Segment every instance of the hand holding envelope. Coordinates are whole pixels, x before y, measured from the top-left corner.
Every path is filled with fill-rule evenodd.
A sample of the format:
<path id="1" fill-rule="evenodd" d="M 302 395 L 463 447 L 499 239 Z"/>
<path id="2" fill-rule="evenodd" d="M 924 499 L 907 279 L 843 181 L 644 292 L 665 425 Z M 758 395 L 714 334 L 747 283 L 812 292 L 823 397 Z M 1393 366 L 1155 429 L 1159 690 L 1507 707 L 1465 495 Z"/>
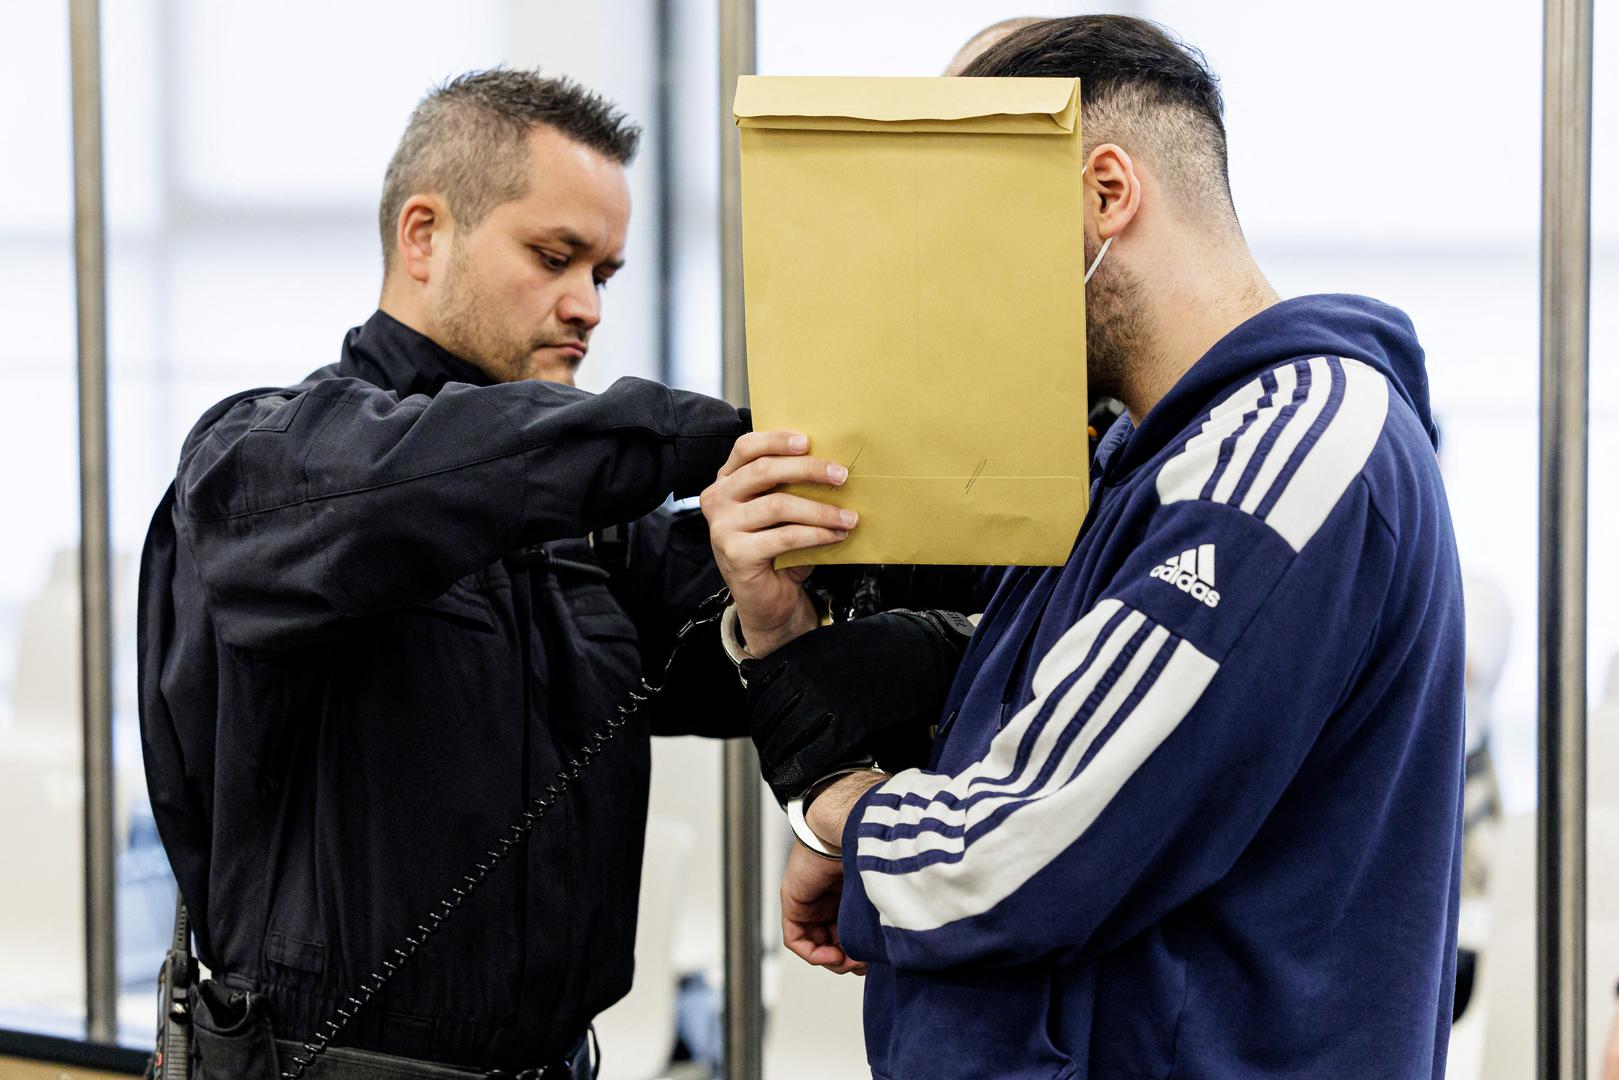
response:
<path id="1" fill-rule="evenodd" d="M 839 489 L 788 489 L 860 511 L 860 527 L 840 544 L 783 555 L 777 566 L 831 563 L 1059 564 L 1067 558 L 1088 503 L 1079 81 L 1071 79 L 883 79 L 746 77 L 739 81 L 735 109 L 742 145 L 744 251 L 750 391 L 756 426 L 809 432 L 815 454 L 847 465 L 850 477 Z"/>

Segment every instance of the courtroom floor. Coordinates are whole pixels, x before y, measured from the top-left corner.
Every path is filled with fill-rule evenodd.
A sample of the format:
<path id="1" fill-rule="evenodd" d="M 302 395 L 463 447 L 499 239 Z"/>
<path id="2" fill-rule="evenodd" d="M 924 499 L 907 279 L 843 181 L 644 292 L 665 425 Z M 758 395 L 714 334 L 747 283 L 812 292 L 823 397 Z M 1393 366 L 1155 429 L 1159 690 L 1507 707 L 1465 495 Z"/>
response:
<path id="1" fill-rule="evenodd" d="M 130 1074 L 98 1071 L 79 1067 L 29 1061 L 8 1057 L 0 1057 L 0 1080 L 122 1080 Z"/>

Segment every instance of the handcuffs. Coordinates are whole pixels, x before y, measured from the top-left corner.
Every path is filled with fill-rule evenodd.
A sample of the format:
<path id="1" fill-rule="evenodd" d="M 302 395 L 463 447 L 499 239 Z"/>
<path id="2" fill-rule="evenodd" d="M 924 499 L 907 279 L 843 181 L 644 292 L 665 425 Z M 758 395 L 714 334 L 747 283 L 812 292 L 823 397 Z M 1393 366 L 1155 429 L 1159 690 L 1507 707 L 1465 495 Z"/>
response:
<path id="1" fill-rule="evenodd" d="M 806 810 L 813 800 L 836 781 L 846 776 L 866 772 L 882 772 L 873 759 L 867 759 L 841 766 L 810 784 L 801 795 L 790 799 L 783 805 L 790 827 L 799 843 L 815 854 L 827 859 L 842 860 L 842 849 L 826 843 L 808 824 Z M 720 634 L 722 647 L 737 670 L 739 680 L 745 688 L 747 684 L 747 673 L 744 664 L 758 660 L 747 652 L 746 644 L 741 634 L 738 613 L 734 604 L 728 604 L 721 616 Z M 823 611 L 821 626 L 830 625 L 831 616 Z"/>

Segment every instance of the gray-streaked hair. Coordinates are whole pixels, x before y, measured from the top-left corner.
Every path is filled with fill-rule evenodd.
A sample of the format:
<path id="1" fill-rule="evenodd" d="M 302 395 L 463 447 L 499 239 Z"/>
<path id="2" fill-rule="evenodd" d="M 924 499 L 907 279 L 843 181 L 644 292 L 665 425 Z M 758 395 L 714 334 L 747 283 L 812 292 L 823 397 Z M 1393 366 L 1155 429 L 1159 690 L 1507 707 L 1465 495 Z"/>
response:
<path id="1" fill-rule="evenodd" d="M 395 229 L 404 204 L 415 194 L 434 193 L 444 197 L 460 231 L 473 229 L 496 205 L 523 197 L 529 186 L 527 137 L 535 126 L 545 124 L 622 165 L 631 163 L 642 132 L 614 104 L 565 77 L 541 77 L 537 71 L 498 69 L 465 73 L 433 89 L 415 108 L 386 171 L 379 213 L 385 272 L 392 267 Z"/>

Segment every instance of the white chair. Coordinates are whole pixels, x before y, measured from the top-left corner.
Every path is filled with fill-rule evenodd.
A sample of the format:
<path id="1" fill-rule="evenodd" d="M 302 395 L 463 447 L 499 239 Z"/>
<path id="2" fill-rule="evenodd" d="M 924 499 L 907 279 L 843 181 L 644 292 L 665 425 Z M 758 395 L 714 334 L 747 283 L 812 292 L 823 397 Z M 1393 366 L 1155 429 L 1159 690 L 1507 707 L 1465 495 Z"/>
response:
<path id="1" fill-rule="evenodd" d="M 687 877 L 687 866 L 694 839 L 689 824 L 655 817 L 649 819 L 638 909 L 634 984 L 629 994 L 594 1020 L 602 1051 L 601 1080 L 651 1080 L 666 1074 L 675 1042 L 675 1005 L 679 979 L 674 962 L 674 939 Z"/>
<path id="2" fill-rule="evenodd" d="M 1619 652 L 1610 659 L 1603 693 L 1592 710 L 1588 727 L 1587 761 L 1588 767 L 1588 798 L 1593 803 L 1619 806 Z"/>
<path id="3" fill-rule="evenodd" d="M 1534 1075 L 1536 1013 L 1534 979 L 1534 918 L 1520 918 L 1500 929 L 1486 958 L 1481 958 L 1481 972 L 1491 985 L 1482 1080 L 1523 1080 Z M 1619 978 L 1619 920 L 1591 918 L 1587 928 L 1588 977 L 1587 994 L 1588 1077 L 1599 1077 L 1601 1056 L 1615 1012 L 1614 984 Z"/>
<path id="4" fill-rule="evenodd" d="M 692 840 L 685 873 L 686 899 L 674 931 L 673 964 L 679 975 L 707 974 L 717 982 L 722 959 L 722 916 L 723 900 L 721 874 L 722 742 L 696 737 L 653 739 L 649 818 L 682 822 L 689 828 Z"/>
<path id="5" fill-rule="evenodd" d="M 1619 699 L 1604 703 L 1592 711 L 1588 727 L 1587 761 L 1588 799 L 1594 805 L 1619 806 Z"/>
<path id="6" fill-rule="evenodd" d="M 686 823 L 692 829 L 693 841 L 686 875 L 687 899 L 675 931 L 674 964 L 679 975 L 703 975 L 716 987 L 720 986 L 723 963 L 723 742 L 697 737 L 654 738 L 649 816 Z M 762 792 L 762 928 L 768 952 L 779 943 L 779 879 L 790 834 L 767 789 Z"/>
<path id="7" fill-rule="evenodd" d="M 1489 887 L 1490 921 L 1492 925 L 1534 915 L 1536 870 L 1535 857 L 1535 842 L 1536 815 L 1532 812 L 1501 818 L 1495 836 Z"/>
<path id="8" fill-rule="evenodd" d="M 1492 911 L 1487 945 L 1481 956 L 1475 1001 L 1484 1007 L 1484 1080 L 1519 1080 L 1533 1074 L 1536 1001 L 1534 928 L 1535 834 L 1532 814 L 1503 821 L 1492 878 Z M 1614 983 L 1619 979 L 1619 858 L 1619 806 L 1591 804 L 1588 808 L 1587 838 L 1588 956 L 1588 1043 L 1592 1056 L 1592 1077 L 1599 1075 L 1595 1064 L 1615 1009 Z"/>
<path id="9" fill-rule="evenodd" d="M 76 900 L 83 891 L 82 826 L 83 804 L 81 734 L 79 602 L 77 548 L 58 551 L 43 589 L 24 606 L 20 623 L 12 701 L 13 723 L 0 733 L 0 857 L 9 868 L 27 868 L 16 879 L 29 885 L 7 890 L 6 917 L 0 924 L 0 954 L 8 959 L 0 968 L 0 993 L 10 999 L 67 1010 L 83 1007 L 83 912 Z"/>
<path id="10" fill-rule="evenodd" d="M 76 546 L 57 550 L 43 585 L 21 611 L 11 699 L 12 720 L 0 733 L 0 859 L 7 867 L 25 867 L 28 887 L 9 890 L 0 931 L 0 997 L 70 1011 L 83 1008 L 83 911 L 77 900 L 83 889 L 83 767 L 81 739 L 79 556 Z M 133 804 L 145 800 L 145 781 L 138 754 L 122 753 L 116 764 L 114 842 L 120 858 L 127 846 Z M 115 595 L 114 630 L 122 640 L 134 626 L 131 558 L 120 553 L 114 560 Z M 120 725 L 134 720 L 133 702 L 119 697 Z M 114 687 L 122 694 L 134 681 L 126 676 Z"/>
<path id="11" fill-rule="evenodd" d="M 781 946 L 777 950 L 777 991 L 775 1005 L 767 1024 L 764 1052 L 764 1075 L 770 1080 L 823 1080 L 828 1077 L 847 1078 L 869 1076 L 862 1026 L 863 978 L 853 975 L 837 975 L 805 963 Z"/>

